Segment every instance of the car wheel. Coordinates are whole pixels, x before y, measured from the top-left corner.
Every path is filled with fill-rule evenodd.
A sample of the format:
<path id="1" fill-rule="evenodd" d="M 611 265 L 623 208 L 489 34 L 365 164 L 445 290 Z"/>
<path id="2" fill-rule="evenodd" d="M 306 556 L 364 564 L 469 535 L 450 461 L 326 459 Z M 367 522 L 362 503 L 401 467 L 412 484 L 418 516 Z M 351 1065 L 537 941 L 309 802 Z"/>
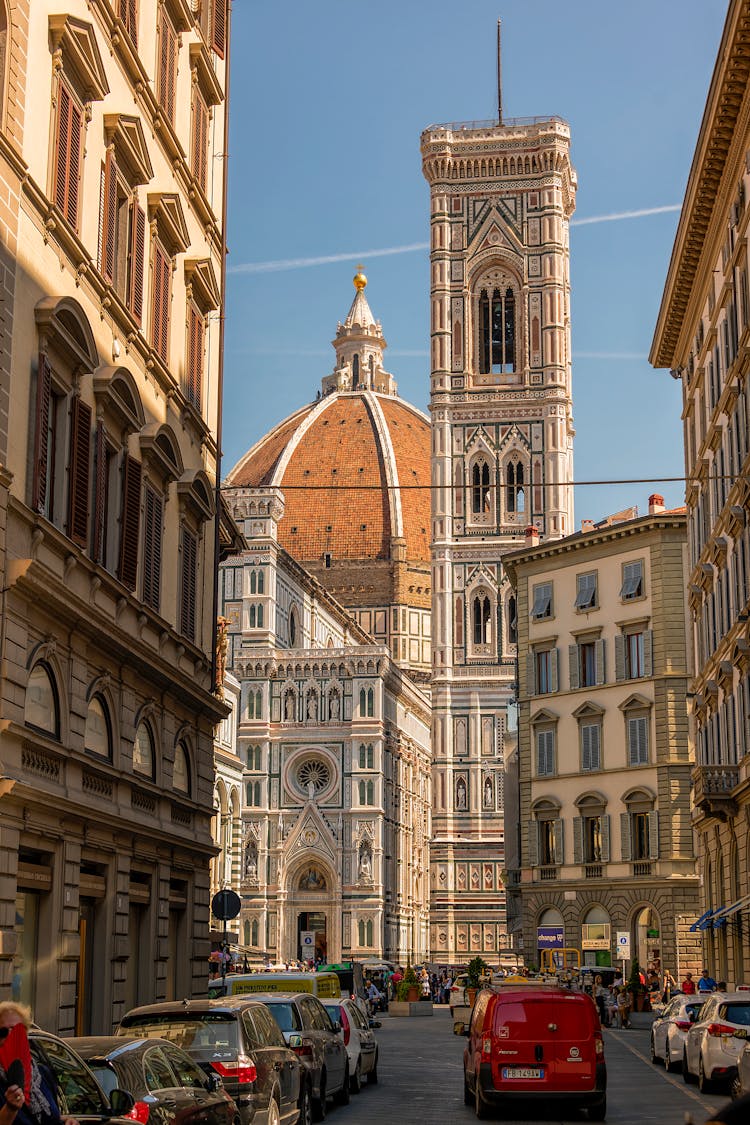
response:
<path id="1" fill-rule="evenodd" d="M 601 1100 L 588 1108 L 588 1119 L 594 1121 L 602 1121 L 606 1119 L 607 1105 L 606 1095 L 604 1095 Z"/>
<path id="2" fill-rule="evenodd" d="M 667 1043 L 667 1053 L 665 1061 L 665 1066 L 668 1072 L 678 1072 L 681 1068 L 680 1060 L 675 1061 L 671 1056 L 669 1045 Z"/>
<path id="3" fill-rule="evenodd" d="M 695 1076 L 688 1070 L 687 1055 L 684 1050 L 682 1061 L 682 1075 L 683 1079 L 686 1084 L 694 1084 L 696 1080 Z"/>
<path id="4" fill-rule="evenodd" d="M 267 1119 L 267 1125 L 280 1125 L 280 1116 L 278 1103 L 274 1097 L 272 1097 L 269 1104 Z"/>
<path id="5" fill-rule="evenodd" d="M 346 1105 L 350 1103 L 350 1076 L 348 1060 L 347 1061 L 344 1074 L 343 1084 L 341 1089 L 338 1093 L 336 1097 L 337 1104 Z"/>
<path id="6" fill-rule="evenodd" d="M 358 1057 L 354 1072 L 350 1077 L 349 1089 L 351 1093 L 356 1094 L 360 1093 L 362 1086 L 361 1057 Z"/>
<path id="7" fill-rule="evenodd" d="M 660 1065 L 663 1061 L 657 1055 L 655 1049 L 655 1044 L 653 1031 L 650 1037 L 650 1060 L 652 1064 L 656 1065 Z"/>
<path id="8" fill-rule="evenodd" d="M 706 1075 L 703 1062 L 702 1054 L 699 1059 L 698 1085 L 699 1089 L 702 1093 L 710 1093 L 713 1089 L 713 1084 L 709 1078 Z"/>
<path id="9" fill-rule="evenodd" d="M 489 1115 L 489 1108 L 482 1095 L 480 1085 L 478 1078 L 475 1081 L 475 1094 L 474 1098 L 475 1114 L 478 1119 L 486 1119 Z"/>
<path id="10" fill-rule="evenodd" d="M 309 1084 L 303 1080 L 299 1103 L 299 1113 L 297 1121 L 297 1125 L 311 1125 L 313 1119 L 312 1108 L 312 1096 Z"/>
<path id="11" fill-rule="evenodd" d="M 377 1069 L 378 1063 L 378 1054 L 376 1050 L 374 1065 L 368 1075 L 368 1084 L 378 1084 L 378 1073 Z"/>
<path id="12" fill-rule="evenodd" d="M 731 1080 L 729 1090 L 731 1098 L 735 1100 L 743 1096 L 744 1093 L 741 1080 L 738 1073 L 735 1073 Z"/>
<path id="13" fill-rule="evenodd" d="M 466 1073 L 464 1070 L 464 1104 L 467 1106 L 472 1106 L 474 1102 L 474 1098 L 472 1093 L 468 1085 L 466 1077 Z"/>
<path id="14" fill-rule="evenodd" d="M 313 1113 L 315 1122 L 321 1122 L 325 1119 L 327 1110 L 326 1098 L 327 1100 L 325 1072 L 323 1073 L 320 1080 L 319 1097 L 313 1101 Z"/>

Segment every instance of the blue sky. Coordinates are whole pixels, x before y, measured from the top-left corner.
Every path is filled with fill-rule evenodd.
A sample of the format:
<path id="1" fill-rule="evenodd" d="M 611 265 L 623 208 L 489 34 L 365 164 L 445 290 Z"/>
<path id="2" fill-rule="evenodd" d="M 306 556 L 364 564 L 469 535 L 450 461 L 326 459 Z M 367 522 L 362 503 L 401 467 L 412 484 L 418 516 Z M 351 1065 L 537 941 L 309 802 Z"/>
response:
<path id="1" fill-rule="evenodd" d="M 503 19 L 503 98 L 505 116 L 559 115 L 569 121 L 579 185 L 575 220 L 681 204 L 726 11 L 727 0 L 632 0 L 626 5 L 590 0 L 506 0 L 501 7 L 486 0 L 378 0 L 374 3 L 234 0 L 230 130 L 229 247 L 224 399 L 223 474 L 260 436 L 314 395 L 333 364 L 332 338 L 354 295 L 351 281 L 357 259 L 283 269 L 269 268 L 280 261 L 361 255 L 369 281 L 367 297 L 389 343 L 385 366 L 397 378 L 401 395 L 426 410 L 429 394 L 428 256 L 426 249 L 369 257 L 367 251 L 424 244 L 429 236 L 428 187 L 421 174 L 419 133 L 431 123 L 489 118 L 496 113 L 495 34 L 497 16 Z M 636 218 L 577 225 L 571 229 L 575 481 L 680 476 L 683 471 L 680 385 L 647 361 L 678 216 L 668 211 Z M 644 512 L 650 491 L 662 491 L 670 507 L 684 502 L 682 483 L 578 486 L 575 520 L 600 517 L 634 503 Z"/>

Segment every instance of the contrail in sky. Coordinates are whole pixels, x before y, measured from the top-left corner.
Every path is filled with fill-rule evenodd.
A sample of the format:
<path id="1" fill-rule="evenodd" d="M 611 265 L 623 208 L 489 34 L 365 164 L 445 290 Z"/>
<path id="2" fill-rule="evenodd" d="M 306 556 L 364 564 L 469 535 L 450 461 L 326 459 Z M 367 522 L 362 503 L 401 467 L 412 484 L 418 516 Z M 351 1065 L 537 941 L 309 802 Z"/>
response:
<path id="1" fill-rule="evenodd" d="M 231 274 L 254 274 L 278 272 L 342 262 L 358 260 L 369 260 L 373 258 L 426 250 L 430 248 L 428 242 L 419 242 L 394 247 L 313 257 L 242 263 L 228 267 L 227 272 Z M 603 223 L 651 216 L 681 210 L 681 204 L 675 204 L 609 214 L 572 219 L 570 224 L 576 226 Z"/>

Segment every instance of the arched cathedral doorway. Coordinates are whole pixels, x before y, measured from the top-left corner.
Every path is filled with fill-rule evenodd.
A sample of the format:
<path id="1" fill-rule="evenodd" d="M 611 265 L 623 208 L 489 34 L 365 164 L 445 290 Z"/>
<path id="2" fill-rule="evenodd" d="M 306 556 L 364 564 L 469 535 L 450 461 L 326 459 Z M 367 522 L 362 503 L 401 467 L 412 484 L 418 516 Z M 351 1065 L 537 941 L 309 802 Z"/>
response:
<path id="1" fill-rule="evenodd" d="M 287 884 L 287 897 L 285 924 L 282 931 L 285 957 L 290 960 L 302 959 L 306 960 L 329 961 L 338 958 L 340 949 L 339 921 L 340 917 L 340 886 L 330 866 L 318 856 L 308 855 L 290 871 Z"/>

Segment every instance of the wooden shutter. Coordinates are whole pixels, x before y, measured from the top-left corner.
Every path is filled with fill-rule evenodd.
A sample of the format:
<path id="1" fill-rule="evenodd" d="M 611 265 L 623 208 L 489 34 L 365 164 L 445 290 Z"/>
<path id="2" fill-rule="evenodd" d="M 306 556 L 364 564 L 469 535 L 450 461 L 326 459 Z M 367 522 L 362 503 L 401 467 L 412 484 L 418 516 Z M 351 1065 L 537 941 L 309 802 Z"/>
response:
<path id="1" fill-rule="evenodd" d="M 631 822 L 630 814 L 626 812 L 620 814 L 621 842 L 621 858 L 623 862 L 630 862 L 632 857 L 632 845 Z"/>
<path id="2" fill-rule="evenodd" d="M 134 199 L 131 204 L 130 223 L 130 264 L 128 298 L 128 307 L 140 325 L 142 321 L 144 270 L 145 240 L 145 212 Z"/>
<path id="3" fill-rule="evenodd" d="M 171 277 L 171 262 L 160 243 L 156 242 L 154 248 L 154 263 L 152 317 L 152 345 L 163 361 L 167 363 L 169 324 L 169 308 Z"/>
<path id="4" fill-rule="evenodd" d="M 103 422 L 99 421 L 96 428 L 95 441 L 94 517 L 92 551 L 94 561 L 101 564 L 105 564 L 106 544 L 106 525 L 107 462 L 105 434 Z"/>
<path id="5" fill-rule="evenodd" d="M 550 650 L 549 658 L 550 666 L 550 688 L 551 692 L 555 693 L 559 690 L 558 655 L 558 649 L 554 648 Z"/>
<path id="6" fill-rule="evenodd" d="M 579 656 L 577 644 L 572 644 L 568 646 L 569 658 L 569 672 L 570 690 L 577 690 L 579 687 L 580 678 L 579 673 Z"/>
<path id="7" fill-rule="evenodd" d="M 158 612 L 160 606 L 160 588 L 162 537 L 163 500 L 153 487 L 147 484 L 144 490 L 144 534 L 143 557 L 143 586 L 142 601 Z"/>
<path id="8" fill-rule="evenodd" d="M 643 672 L 644 676 L 649 677 L 653 675 L 653 630 L 644 630 L 643 635 Z"/>
<path id="9" fill-rule="evenodd" d="M 142 467 L 140 462 L 125 453 L 123 464 L 123 483 L 121 521 L 120 554 L 118 577 L 130 590 L 135 590 L 137 574 L 140 516 L 141 482 Z"/>
<path id="10" fill-rule="evenodd" d="M 615 669 L 616 681 L 621 681 L 626 678 L 625 659 L 625 650 L 626 640 L 624 634 L 617 634 L 615 637 Z"/>
<path id="11" fill-rule="evenodd" d="M 564 863 L 564 830 L 563 826 L 564 822 L 561 818 L 557 818 L 554 822 L 553 831 L 554 829 L 554 845 L 555 851 L 554 856 L 554 860 L 556 864 L 560 865 Z"/>
<path id="12" fill-rule="evenodd" d="M 527 665 L 527 695 L 530 697 L 536 695 L 536 678 L 535 674 L 536 670 L 536 654 L 534 650 L 529 650 L 526 655 Z"/>
<path id="13" fill-rule="evenodd" d="M 32 507 L 36 512 L 44 513 L 47 489 L 48 465 L 49 458 L 48 439 L 51 387 L 51 369 L 46 355 L 39 352 L 35 412 L 35 435 L 32 498 Z"/>
<path id="14" fill-rule="evenodd" d="M 118 7 L 118 16 L 123 23 L 134 45 L 137 46 L 137 0 L 119 0 Z"/>
<path id="15" fill-rule="evenodd" d="M 647 813 L 648 827 L 648 837 L 649 859 L 659 859 L 659 815 L 658 811 L 654 810 Z"/>
<path id="16" fill-rule="evenodd" d="M 68 511 L 68 534 L 75 543 L 84 548 L 88 545 L 88 522 L 92 409 L 77 395 L 72 402 L 69 468 Z"/>
<path id="17" fill-rule="evenodd" d="M 595 665 L 596 685 L 605 683 L 605 641 L 602 639 L 595 641 Z"/>
<path id="18" fill-rule="evenodd" d="M 529 823 L 528 828 L 528 858 L 529 866 L 534 867 L 538 866 L 539 862 L 539 822 L 533 818 Z"/>
<path id="19" fill-rule="evenodd" d="M 202 96 L 196 86 L 193 95 L 193 136 L 192 171 L 201 188 L 205 191 L 207 184 L 208 112 L 207 106 Z"/>
<path id="20" fill-rule="evenodd" d="M 105 164 L 102 230 L 102 247 L 101 260 L 102 272 L 106 280 L 112 284 L 115 277 L 117 238 L 117 169 L 114 155 L 111 150 L 107 152 Z"/>
<path id="21" fill-rule="evenodd" d="M 191 642 L 195 637 L 196 601 L 197 551 L 197 539 L 194 533 L 184 527 L 182 534 L 181 587 L 181 631 Z"/>
<path id="22" fill-rule="evenodd" d="M 611 817 L 607 814 L 603 814 L 600 818 L 601 852 L 601 858 L 602 862 L 606 863 L 610 861 L 611 849 Z"/>
<path id="23" fill-rule="evenodd" d="M 595 768 L 592 764 L 592 742 L 593 734 L 598 728 L 591 724 L 586 724 L 581 726 L 581 752 L 582 756 L 581 765 L 582 770 L 586 772 L 590 771 Z"/>
<path id="24" fill-rule="evenodd" d="M 225 54 L 226 16 L 226 0 L 211 0 L 212 6 L 211 33 L 211 47 L 222 59 Z"/>
<path id="25" fill-rule="evenodd" d="M 174 122 L 177 51 L 177 35 L 163 7 L 161 13 L 158 82 L 158 98 L 170 123 Z"/>
<path id="26" fill-rule="evenodd" d="M 54 163 L 55 173 L 55 182 L 53 196 L 56 205 L 73 228 L 77 230 L 78 201 L 81 151 L 82 113 L 72 94 L 64 82 L 60 81 L 58 87 L 57 133 Z"/>
<path id="27" fill-rule="evenodd" d="M 574 864 L 583 864 L 583 818 L 579 816 L 573 819 L 574 858 Z"/>
<path id="28" fill-rule="evenodd" d="M 191 303 L 188 307 L 188 360 L 187 364 L 188 376 L 187 396 L 190 402 L 200 411 L 202 406 L 202 374 L 204 351 L 204 323 L 203 318 L 195 305 Z"/>

